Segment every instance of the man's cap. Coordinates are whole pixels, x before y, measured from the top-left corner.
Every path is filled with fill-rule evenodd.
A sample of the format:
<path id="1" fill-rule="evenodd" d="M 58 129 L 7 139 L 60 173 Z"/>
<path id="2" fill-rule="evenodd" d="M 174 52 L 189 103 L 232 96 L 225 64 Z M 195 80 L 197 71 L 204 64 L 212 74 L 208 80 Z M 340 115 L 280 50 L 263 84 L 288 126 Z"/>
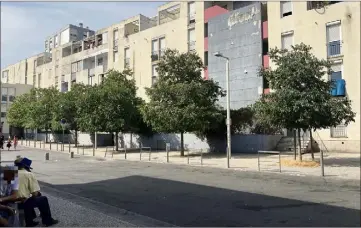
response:
<path id="1" fill-rule="evenodd" d="M 25 157 L 24 158 L 20 157 L 18 157 L 14 162 L 15 166 L 29 168 L 27 169 L 32 169 L 31 166 L 32 162 L 33 161 Z"/>

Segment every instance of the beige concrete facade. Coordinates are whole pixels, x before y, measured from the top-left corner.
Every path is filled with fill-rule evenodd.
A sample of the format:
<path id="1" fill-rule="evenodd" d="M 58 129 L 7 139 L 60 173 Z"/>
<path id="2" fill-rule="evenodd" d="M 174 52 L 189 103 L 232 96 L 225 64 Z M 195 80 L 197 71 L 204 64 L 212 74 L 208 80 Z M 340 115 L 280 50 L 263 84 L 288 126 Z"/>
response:
<path id="1" fill-rule="evenodd" d="M 361 2 L 341 2 L 316 9 L 308 9 L 307 1 L 301 2 L 295 2 L 291 1 L 291 7 L 292 15 L 287 15 L 282 18 L 282 6 L 280 2 L 268 2 L 268 23 L 269 39 L 269 48 L 282 47 L 282 35 L 288 35 L 292 34 L 293 44 L 297 44 L 302 42 L 313 47 L 313 52 L 317 57 L 334 61 L 335 65 L 340 63 L 342 71 L 342 77 L 346 82 L 346 94 L 352 102 L 353 111 L 357 113 L 356 122 L 351 124 L 346 127 L 339 126 L 344 129 L 333 129 L 336 131 L 343 131 L 341 135 L 331 136 L 331 129 L 317 131 L 316 139 L 322 140 L 325 145 L 329 150 L 346 151 L 360 151 L 360 53 L 360 45 L 361 41 L 360 36 L 360 18 Z M 339 55 L 329 56 L 327 49 L 328 45 L 327 26 L 339 24 L 340 29 L 339 36 L 341 42 Z M 275 65 L 270 63 L 271 67 Z"/>
<path id="2" fill-rule="evenodd" d="M 1 83 L 1 122 L 3 122 L 2 127 L 2 132 L 6 137 L 9 133 L 9 125 L 8 125 L 6 117 L 7 111 L 10 107 L 15 98 L 16 97 L 29 92 L 34 87 L 31 85 L 17 84 Z"/>
<path id="3" fill-rule="evenodd" d="M 33 85 L 35 87 L 46 87 L 55 86 L 61 90 L 62 82 L 66 82 L 69 90 L 71 86 L 72 81 L 81 82 L 85 84 L 95 84 L 100 82 L 105 72 L 111 69 L 119 70 L 123 70 L 127 64 L 133 70 L 139 95 L 146 100 L 145 87 L 151 87 L 154 74 L 153 67 L 158 61 L 152 61 L 152 54 L 162 55 L 162 49 L 168 48 L 177 49 L 182 52 L 188 51 L 189 42 L 188 29 L 195 29 L 191 39 L 191 45 L 200 56 L 204 59 L 204 10 L 205 4 L 202 2 L 170 2 L 159 7 L 157 16 L 150 18 L 142 15 L 138 15 L 97 31 L 94 36 L 90 36 L 80 41 L 72 42 L 53 48 L 51 54 L 51 59 L 46 55 L 49 53 L 42 53 L 12 65 L 2 70 L 2 76 L 7 70 L 7 77 L 2 77 L 2 82 L 13 83 L 21 83 Z M 39 57 L 46 56 L 44 64 L 39 65 Z M 156 49 L 152 51 L 153 40 L 157 40 L 158 45 Z M 194 23 L 189 24 L 190 17 L 194 17 Z M 88 50 L 84 47 L 90 44 Z M 80 61 L 76 67 L 74 63 Z M 191 8 L 188 4 L 194 4 Z M 34 64 L 38 65 L 34 69 Z M 93 74 L 93 78 L 88 76 Z"/>

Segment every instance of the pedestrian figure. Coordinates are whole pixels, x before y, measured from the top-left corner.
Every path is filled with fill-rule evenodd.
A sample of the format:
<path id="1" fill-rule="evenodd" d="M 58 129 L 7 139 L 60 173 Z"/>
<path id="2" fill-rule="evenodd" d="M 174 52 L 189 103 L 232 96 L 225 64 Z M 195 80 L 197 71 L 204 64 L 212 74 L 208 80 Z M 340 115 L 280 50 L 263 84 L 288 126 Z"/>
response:
<path id="1" fill-rule="evenodd" d="M 8 152 L 10 150 L 11 146 L 11 140 L 9 139 L 7 143 Z"/>
<path id="2" fill-rule="evenodd" d="M 1 149 L 4 149 L 5 138 L 4 135 L 1 135 L 0 138 L 0 143 Z"/>
<path id="3" fill-rule="evenodd" d="M 14 149 L 15 151 L 18 143 L 18 139 L 17 136 L 14 136 L 13 143 Z"/>

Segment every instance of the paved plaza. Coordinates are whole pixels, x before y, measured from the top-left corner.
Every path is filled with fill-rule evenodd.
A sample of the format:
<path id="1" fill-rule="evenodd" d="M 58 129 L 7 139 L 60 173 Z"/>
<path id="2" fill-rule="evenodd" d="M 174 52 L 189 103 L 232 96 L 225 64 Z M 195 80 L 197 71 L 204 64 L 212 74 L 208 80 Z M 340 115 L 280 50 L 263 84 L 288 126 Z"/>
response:
<path id="1" fill-rule="evenodd" d="M 75 154 L 75 158 L 70 158 L 68 153 L 20 147 L 18 151 L 9 151 L 2 152 L 2 161 L 12 161 L 18 155 L 26 156 L 33 160 L 34 171 L 41 183 L 44 192 L 49 194 L 54 213 L 61 221 L 60 226 L 92 226 L 116 226 L 274 226 L 360 226 L 360 188 L 359 181 L 350 179 L 328 178 L 323 178 L 312 176 L 292 176 L 288 174 L 279 173 L 230 170 L 211 167 L 201 167 L 173 164 L 164 164 L 153 162 L 144 162 L 106 158 L 79 155 Z M 102 217 L 97 223 L 92 221 L 96 214 Z M 45 161 L 45 152 L 50 152 L 50 161 Z M 82 224 L 83 218 L 89 221 Z"/>

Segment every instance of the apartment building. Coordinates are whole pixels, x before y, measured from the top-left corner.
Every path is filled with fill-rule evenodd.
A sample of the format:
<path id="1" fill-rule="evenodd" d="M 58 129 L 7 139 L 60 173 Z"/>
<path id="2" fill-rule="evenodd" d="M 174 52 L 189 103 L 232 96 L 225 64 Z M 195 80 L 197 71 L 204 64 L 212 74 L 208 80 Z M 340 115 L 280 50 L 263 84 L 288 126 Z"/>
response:
<path id="1" fill-rule="evenodd" d="M 6 138 L 10 134 L 14 135 L 15 134 L 16 134 L 20 136 L 24 133 L 18 129 L 17 129 L 10 126 L 9 125 L 6 118 L 7 112 L 15 98 L 16 97 L 29 92 L 33 86 L 29 85 L 19 84 L 15 84 L 1 83 L 1 124 L 0 131 Z"/>
<path id="2" fill-rule="evenodd" d="M 2 82 L 28 84 L 37 87 L 48 87 L 54 85 L 61 91 L 70 91 L 72 83 L 77 82 L 93 85 L 101 82 L 109 69 L 123 70 L 127 66 L 133 69 L 139 96 L 146 99 L 145 88 L 150 87 L 157 79 L 156 65 L 166 48 L 177 49 L 182 52 L 195 50 L 202 58 L 206 67 L 203 75 L 205 79 L 213 79 L 225 88 L 225 80 L 226 60 L 213 55 L 217 51 L 229 59 L 230 64 L 231 98 L 231 108 L 235 109 L 253 104 L 261 94 L 271 92 L 267 82 L 258 76 L 258 70 L 260 66 L 268 67 L 273 65 L 267 54 L 269 47 L 289 48 L 293 44 L 303 42 L 312 46 L 317 57 L 334 60 L 332 77 L 346 80 L 346 94 L 353 102 L 354 111 L 357 112 L 357 122 L 346 127 L 342 126 L 318 132 L 319 136 L 330 150 L 359 150 L 360 129 L 359 125 L 360 83 L 360 2 L 331 2 L 326 6 L 320 2 L 293 2 L 289 1 L 277 2 L 235 1 L 213 2 L 170 2 L 158 7 L 158 13 L 152 18 L 140 14 L 94 32 L 82 26 L 69 25 L 46 39 L 44 52 L 12 65 L 2 70 Z M 225 107 L 225 99 L 221 99 L 220 104 Z"/>
<path id="3" fill-rule="evenodd" d="M 324 5 L 325 1 L 304 1 L 300 2 L 290 1 L 282 2 L 268 2 L 268 41 L 271 48 L 275 47 L 288 48 L 292 45 L 302 42 L 313 47 L 313 53 L 318 57 L 324 59 L 330 59 L 333 63 L 332 68 L 333 72 L 330 79 L 334 80 L 343 79 L 346 85 L 344 94 L 337 94 L 342 96 L 347 96 L 352 102 L 353 111 L 357 113 L 356 118 L 356 122 L 347 126 L 341 125 L 330 129 L 318 131 L 315 135 L 316 139 L 322 139 L 322 141 L 329 150 L 342 151 L 360 151 L 360 52 L 361 48 L 360 29 L 360 2 L 348 2 L 334 1 L 328 2 L 328 5 Z M 271 61 L 270 66 L 273 66 Z"/>

